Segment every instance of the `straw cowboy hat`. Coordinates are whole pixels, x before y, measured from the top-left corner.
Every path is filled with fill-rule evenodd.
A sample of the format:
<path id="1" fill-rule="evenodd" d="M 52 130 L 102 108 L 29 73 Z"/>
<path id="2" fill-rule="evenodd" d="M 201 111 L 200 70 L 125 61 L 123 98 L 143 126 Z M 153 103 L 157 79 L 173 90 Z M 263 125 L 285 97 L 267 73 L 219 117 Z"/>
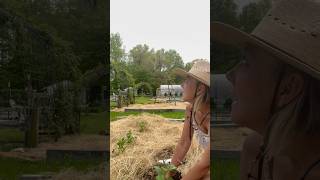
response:
<path id="1" fill-rule="evenodd" d="M 192 67 L 188 72 L 180 68 L 175 69 L 175 73 L 178 75 L 182 77 L 190 76 L 203 83 L 209 87 L 210 87 L 210 64 L 208 61 L 201 59 L 199 60 L 195 60 L 195 61 Z"/>
<path id="2" fill-rule="evenodd" d="M 320 0 L 282 0 L 277 3 L 275 7 L 270 10 L 250 35 L 229 25 L 218 22 L 211 23 L 211 37 L 214 41 L 226 44 L 233 45 L 237 47 L 243 48 L 248 44 L 252 44 L 261 47 L 286 63 L 303 71 L 320 80 Z"/>

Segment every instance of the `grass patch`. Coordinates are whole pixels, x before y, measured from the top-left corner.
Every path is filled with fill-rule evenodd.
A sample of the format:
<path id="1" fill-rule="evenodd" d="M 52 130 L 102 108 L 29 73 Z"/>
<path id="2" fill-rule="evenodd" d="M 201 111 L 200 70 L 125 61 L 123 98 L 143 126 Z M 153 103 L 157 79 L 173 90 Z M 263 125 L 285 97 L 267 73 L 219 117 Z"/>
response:
<path id="1" fill-rule="evenodd" d="M 100 165 L 103 162 L 100 160 L 68 160 L 68 159 L 61 161 L 47 161 L 43 160 L 39 161 L 30 161 L 13 158 L 6 158 L 0 157 L 0 179 L 19 179 L 20 176 L 24 174 L 44 174 L 47 172 L 58 172 L 64 169 L 72 168 L 77 170 L 80 171 L 85 172 Z"/>
<path id="2" fill-rule="evenodd" d="M 185 112 L 163 112 L 159 113 L 155 113 L 162 116 L 166 118 L 175 119 L 184 119 L 185 115 Z"/>
<path id="3" fill-rule="evenodd" d="M 110 108 L 113 109 L 117 107 L 117 103 L 113 101 L 110 101 Z"/>
<path id="4" fill-rule="evenodd" d="M 158 112 L 154 113 L 150 113 L 153 114 L 159 115 L 165 118 L 176 119 L 184 119 L 185 113 L 183 112 Z M 110 114 L 110 121 L 114 121 L 119 119 L 120 118 L 131 115 L 139 115 L 143 113 L 139 112 L 115 112 L 111 111 Z"/>
<path id="5" fill-rule="evenodd" d="M 1 128 L 0 131 L 0 142 L 16 142 L 23 141 L 24 139 L 24 132 L 19 130 L 20 129 L 12 128 Z"/>
<path id="6" fill-rule="evenodd" d="M 153 101 L 150 97 L 144 96 L 138 96 L 136 97 L 135 98 L 135 104 L 150 104 L 154 103 L 154 99 Z M 113 109 L 117 107 L 117 102 L 113 101 L 110 101 L 110 108 Z"/>
<path id="7" fill-rule="evenodd" d="M 153 101 L 150 97 L 142 96 L 137 96 L 139 97 L 135 97 L 135 103 L 138 104 L 149 104 L 154 103 L 154 99 Z"/>
<path id="8" fill-rule="evenodd" d="M 211 161 L 211 179 L 228 180 L 235 180 L 240 179 L 240 163 L 238 159 L 213 159 L 215 160 Z"/>
<path id="9" fill-rule="evenodd" d="M 117 120 L 122 117 L 132 115 L 138 115 L 142 113 L 138 112 L 118 112 L 110 111 L 110 121 L 114 121 Z"/>
<path id="10" fill-rule="evenodd" d="M 102 131 L 106 130 L 107 124 L 107 112 L 105 111 L 106 112 L 96 113 L 82 114 L 80 118 L 80 132 L 83 134 L 97 134 Z"/>

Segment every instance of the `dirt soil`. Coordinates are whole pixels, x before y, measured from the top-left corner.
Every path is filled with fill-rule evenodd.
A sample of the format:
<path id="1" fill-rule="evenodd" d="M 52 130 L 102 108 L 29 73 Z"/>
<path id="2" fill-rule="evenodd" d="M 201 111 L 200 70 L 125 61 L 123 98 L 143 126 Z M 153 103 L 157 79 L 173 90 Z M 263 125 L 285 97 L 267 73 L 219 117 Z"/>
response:
<path id="1" fill-rule="evenodd" d="M 253 132 L 253 131 L 247 128 L 240 127 L 230 128 L 225 128 L 215 127 L 210 130 L 212 134 L 211 137 L 211 149 L 228 150 L 241 150 L 242 148 L 243 143 L 245 139 L 249 134 Z"/>
<path id="2" fill-rule="evenodd" d="M 0 156 L 3 157 L 11 157 L 24 159 L 29 160 L 41 160 L 46 158 L 46 150 L 49 149 L 54 149 L 77 150 L 104 150 L 108 149 L 107 146 L 107 142 L 108 138 L 107 136 L 99 135 L 75 135 L 71 136 L 67 136 L 63 137 L 56 142 L 49 142 L 41 143 L 35 148 L 18 148 L 10 152 L 0 152 Z"/>
<path id="3" fill-rule="evenodd" d="M 112 109 L 112 111 L 119 112 L 124 112 L 125 108 L 130 109 L 184 109 L 182 110 L 186 109 L 187 103 L 185 102 L 176 102 L 176 106 L 174 103 L 165 103 L 147 104 L 132 104 L 128 106 L 130 107 L 116 108 Z"/>

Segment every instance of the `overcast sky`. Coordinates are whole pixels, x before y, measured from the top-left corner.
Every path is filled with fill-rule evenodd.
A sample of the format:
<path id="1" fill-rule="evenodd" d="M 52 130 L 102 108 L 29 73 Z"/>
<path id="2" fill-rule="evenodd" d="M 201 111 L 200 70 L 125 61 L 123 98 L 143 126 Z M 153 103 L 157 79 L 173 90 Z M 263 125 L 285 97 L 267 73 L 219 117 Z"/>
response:
<path id="1" fill-rule="evenodd" d="M 163 48 L 166 50 L 171 49 L 175 49 L 186 63 L 198 58 L 204 58 L 209 60 L 210 54 L 210 0 L 111 0 L 110 5 L 110 27 L 111 33 L 119 32 L 125 46 L 126 52 L 127 52 L 133 47 L 138 44 L 146 44 L 157 50 Z"/>

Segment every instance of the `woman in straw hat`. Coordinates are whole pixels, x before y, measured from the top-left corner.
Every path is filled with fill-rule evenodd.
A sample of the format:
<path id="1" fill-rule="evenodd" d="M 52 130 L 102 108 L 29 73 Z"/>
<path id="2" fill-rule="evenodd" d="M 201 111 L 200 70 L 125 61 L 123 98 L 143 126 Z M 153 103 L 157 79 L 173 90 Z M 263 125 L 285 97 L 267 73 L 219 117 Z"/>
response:
<path id="1" fill-rule="evenodd" d="M 258 180 L 265 179 L 284 180 L 320 180 L 320 174 L 320 0 L 282 0 L 271 9 L 251 34 L 247 34 L 226 24 L 215 22 L 211 24 L 211 35 L 214 41 L 236 46 L 243 49 L 244 55 L 242 59 L 233 69 L 228 72 L 227 77 L 234 87 L 234 101 L 232 105 L 232 120 L 240 125 L 248 127 L 257 131 L 248 137 L 244 144 L 241 157 L 241 179 Z"/>
<path id="2" fill-rule="evenodd" d="M 190 103 L 186 109 L 186 114 L 182 134 L 180 140 L 177 145 L 173 155 L 171 163 L 177 167 L 183 163 L 185 156 L 189 149 L 192 141 L 193 134 L 195 134 L 200 146 L 204 149 L 204 151 L 200 159 L 182 178 L 184 180 L 191 179 L 189 180 L 200 179 L 209 179 L 210 177 L 209 171 L 210 165 L 210 137 L 209 133 L 210 127 L 210 97 L 209 93 L 210 81 L 210 65 L 208 61 L 202 60 L 196 60 L 193 65 L 189 72 L 187 72 L 182 69 L 177 69 L 176 72 L 179 75 L 185 78 L 185 80 L 182 85 L 183 91 L 183 100 Z"/>

